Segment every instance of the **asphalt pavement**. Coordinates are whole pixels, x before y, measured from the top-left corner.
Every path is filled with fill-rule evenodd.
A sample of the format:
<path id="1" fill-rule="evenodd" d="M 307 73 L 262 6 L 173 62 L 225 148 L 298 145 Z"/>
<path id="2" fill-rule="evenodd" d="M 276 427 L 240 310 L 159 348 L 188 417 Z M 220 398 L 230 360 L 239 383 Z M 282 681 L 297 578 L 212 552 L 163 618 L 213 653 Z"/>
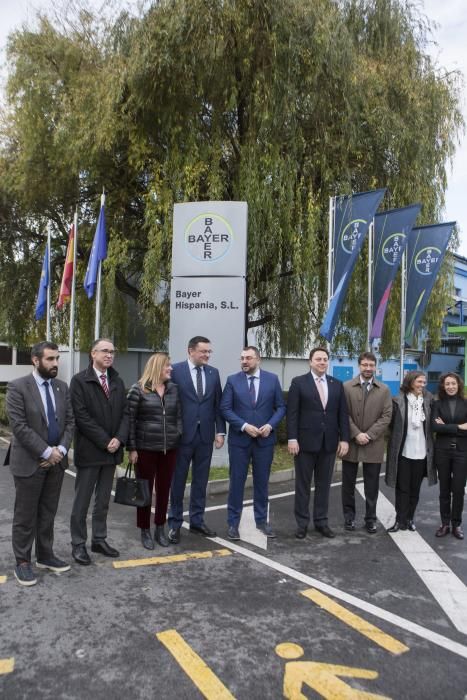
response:
<path id="1" fill-rule="evenodd" d="M 467 610 L 467 544 L 450 536 L 439 541 L 433 536 L 438 524 L 437 487 L 423 487 L 418 511 L 416 539 L 406 532 L 400 541 L 388 535 L 381 524 L 375 536 L 363 530 L 363 499 L 357 495 L 360 519 L 354 532 L 343 530 L 339 483 L 331 487 L 330 524 L 336 531 L 336 539 L 328 540 L 312 530 L 302 542 L 294 538 L 293 481 L 271 486 L 270 519 L 278 534 L 277 540 L 230 543 L 226 538 L 225 495 L 209 496 L 206 520 L 219 536 L 209 539 L 183 530 L 181 544 L 148 552 L 141 547 L 133 509 L 111 503 L 109 515 L 109 542 L 120 550 L 120 558 L 113 561 L 94 553 L 91 567 L 73 565 L 70 572 L 59 574 L 38 570 L 38 585 L 28 588 L 20 587 L 13 576 L 14 562 L 11 549 L 11 522 L 14 499 L 13 481 L 8 468 L 0 468 L 0 697 L 5 700 L 36 699 L 138 700 L 146 698 L 170 700 L 235 698 L 242 700 L 278 698 L 369 698 L 465 700 L 467 696 L 467 631 L 457 619 L 453 621 L 400 548 L 427 543 L 456 581 L 460 621 Z M 56 524 L 55 554 L 71 562 L 69 520 L 75 479 L 66 473 Z M 382 484 L 381 493 L 392 502 L 394 494 Z M 247 492 L 246 520 L 251 492 Z M 0 464 L 6 450 L 0 449 Z"/>

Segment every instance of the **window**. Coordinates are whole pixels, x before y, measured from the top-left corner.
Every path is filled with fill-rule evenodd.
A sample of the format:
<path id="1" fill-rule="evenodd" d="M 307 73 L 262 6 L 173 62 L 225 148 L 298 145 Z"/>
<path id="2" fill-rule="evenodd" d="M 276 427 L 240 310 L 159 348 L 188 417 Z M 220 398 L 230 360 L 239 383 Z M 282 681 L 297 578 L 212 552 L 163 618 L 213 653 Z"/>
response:
<path id="1" fill-rule="evenodd" d="M 22 349 L 17 349 L 17 357 L 16 364 L 19 365 L 30 365 L 31 363 L 31 348 L 26 349 L 24 348 Z"/>
<path id="2" fill-rule="evenodd" d="M 11 365 L 12 363 L 12 359 L 13 353 L 12 348 L 4 345 L 0 346 L 0 364 L 3 365 Z"/>
<path id="3" fill-rule="evenodd" d="M 439 371 L 429 371 L 428 374 L 428 382 L 436 382 L 438 381 L 441 374 L 441 372 Z"/>

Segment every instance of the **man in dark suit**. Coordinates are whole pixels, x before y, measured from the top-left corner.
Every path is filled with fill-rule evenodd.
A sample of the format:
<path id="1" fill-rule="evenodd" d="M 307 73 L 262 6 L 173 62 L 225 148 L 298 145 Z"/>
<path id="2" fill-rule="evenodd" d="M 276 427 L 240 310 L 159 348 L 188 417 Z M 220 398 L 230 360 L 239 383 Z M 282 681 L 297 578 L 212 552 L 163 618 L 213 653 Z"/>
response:
<path id="1" fill-rule="evenodd" d="M 180 541 L 180 531 L 183 521 L 183 499 L 189 468 L 191 462 L 192 474 L 189 509 L 190 530 L 201 535 L 214 537 L 216 533 L 207 526 L 204 520 L 207 487 L 214 443 L 217 449 L 223 448 L 226 425 L 219 411 L 219 405 L 222 391 L 218 370 L 208 364 L 212 352 L 209 338 L 195 335 L 188 343 L 188 360 L 173 365 L 171 380 L 178 386 L 182 409 L 183 432 L 177 451 L 177 460 L 171 487 L 169 518 L 169 541 L 176 544 Z"/>
<path id="2" fill-rule="evenodd" d="M 107 544 L 107 516 L 115 468 L 123 460 L 123 447 L 128 437 L 129 419 L 125 387 L 113 366 L 115 349 L 111 340 L 102 338 L 94 341 L 91 350 L 91 361 L 88 368 L 75 375 L 71 381 L 70 390 L 76 425 L 74 439 L 74 461 L 76 468 L 75 493 L 70 522 L 72 545 L 72 555 L 75 561 L 83 566 L 92 563 L 86 548 L 87 534 L 86 518 L 92 495 L 95 494 L 92 518 L 92 535 L 91 550 L 109 557 L 119 557 L 119 551 Z"/>
<path id="3" fill-rule="evenodd" d="M 349 421 L 346 401 L 342 382 L 326 374 L 329 362 L 329 355 L 326 349 L 317 347 L 311 350 L 309 358 L 310 372 L 293 379 L 288 395 L 287 421 L 288 441 L 288 452 L 294 456 L 295 468 L 295 516 L 297 524 L 296 537 L 302 540 L 306 535 L 310 518 L 309 507 L 311 480 L 314 472 L 315 486 L 313 517 L 315 529 L 325 537 L 333 538 L 335 535 L 328 525 L 328 505 L 330 488 L 336 453 L 338 457 L 344 457 L 348 453 L 350 436 Z"/>
<path id="4" fill-rule="evenodd" d="M 32 374 L 16 379 L 8 384 L 6 406 L 12 432 L 11 444 L 5 463 L 9 465 L 14 478 L 16 493 L 12 532 L 12 544 L 16 561 L 15 576 L 20 585 L 33 586 L 37 581 L 31 565 L 31 549 L 35 539 L 36 567 L 59 572 L 69 571 L 70 566 L 55 556 L 53 551 L 54 521 L 58 505 L 64 473 L 68 465 L 67 454 L 73 436 L 73 414 L 67 385 L 56 378 L 59 360 L 58 345 L 44 340 L 32 347 L 31 356 L 34 367 Z"/>
<path id="5" fill-rule="evenodd" d="M 241 372 L 228 377 L 221 401 L 221 412 L 230 425 L 228 438 L 230 471 L 230 479 L 228 501 L 228 537 L 232 540 L 240 539 L 238 528 L 243 506 L 244 488 L 250 461 L 252 460 L 254 496 L 254 515 L 257 528 L 270 538 L 276 536 L 268 520 L 268 484 L 276 439 L 276 429 L 285 414 L 286 408 L 278 378 L 275 374 L 260 369 L 260 355 L 257 347 L 247 346 L 241 353 Z"/>

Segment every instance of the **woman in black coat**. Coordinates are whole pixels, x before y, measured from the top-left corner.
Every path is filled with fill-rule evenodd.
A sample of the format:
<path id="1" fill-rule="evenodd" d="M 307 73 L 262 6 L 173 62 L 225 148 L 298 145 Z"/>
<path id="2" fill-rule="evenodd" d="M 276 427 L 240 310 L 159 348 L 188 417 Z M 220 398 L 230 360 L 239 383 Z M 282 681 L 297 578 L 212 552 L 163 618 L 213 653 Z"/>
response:
<path id="1" fill-rule="evenodd" d="M 433 405 L 431 427 L 436 434 L 435 451 L 435 464 L 437 469 L 440 488 L 439 500 L 440 504 L 441 525 L 436 532 L 436 537 L 445 537 L 452 530 L 452 535 L 458 539 L 464 538 L 461 525 L 467 472 L 467 402 L 464 396 L 464 385 L 460 376 L 452 372 L 442 374 L 439 380 L 438 399 Z"/>
<path id="2" fill-rule="evenodd" d="M 150 357 L 138 382 L 131 387 L 128 396 L 130 423 L 129 438 L 127 444 L 130 462 L 136 466 L 137 477 L 148 480 L 151 494 L 155 483 L 156 502 L 154 522 L 155 526 L 154 539 L 162 546 L 167 547 L 169 543 L 164 530 L 166 519 L 170 487 L 175 466 L 176 456 L 176 448 L 182 432 L 182 419 L 181 406 L 177 386 L 170 381 L 172 369 L 168 354 L 159 352 Z M 154 543 L 150 529 L 151 505 L 137 509 L 137 525 L 141 530 L 141 538 L 143 546 L 148 549 L 154 549 Z"/>

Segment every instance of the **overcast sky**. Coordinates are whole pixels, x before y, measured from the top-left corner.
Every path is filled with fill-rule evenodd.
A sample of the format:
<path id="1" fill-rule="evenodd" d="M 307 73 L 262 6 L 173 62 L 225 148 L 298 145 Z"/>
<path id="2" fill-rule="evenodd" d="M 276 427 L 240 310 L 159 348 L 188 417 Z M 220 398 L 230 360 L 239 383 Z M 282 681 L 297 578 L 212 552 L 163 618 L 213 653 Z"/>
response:
<path id="1" fill-rule="evenodd" d="M 437 22 L 439 26 L 434 35 L 438 46 L 433 46 L 431 51 L 438 63 L 449 70 L 458 69 L 467 77 L 467 0 L 419 0 L 419 4 L 429 18 Z M 452 169 L 449 173 L 449 182 L 446 197 L 445 221 L 455 220 L 459 223 L 461 231 L 461 243 L 459 252 L 467 258 L 467 138 L 463 135 Z M 51 10 L 57 3 L 52 0 L 0 0 L 0 62 L 4 64 L 4 55 L 3 51 L 8 33 L 23 23 L 33 21 L 38 9 Z M 99 10 L 109 4 L 109 0 L 87 0 L 88 4 Z M 467 108 L 464 90 L 462 106 L 464 115 L 467 123 Z M 140 4 L 139 0 L 127 0 L 126 6 L 133 4 L 136 8 Z"/>

